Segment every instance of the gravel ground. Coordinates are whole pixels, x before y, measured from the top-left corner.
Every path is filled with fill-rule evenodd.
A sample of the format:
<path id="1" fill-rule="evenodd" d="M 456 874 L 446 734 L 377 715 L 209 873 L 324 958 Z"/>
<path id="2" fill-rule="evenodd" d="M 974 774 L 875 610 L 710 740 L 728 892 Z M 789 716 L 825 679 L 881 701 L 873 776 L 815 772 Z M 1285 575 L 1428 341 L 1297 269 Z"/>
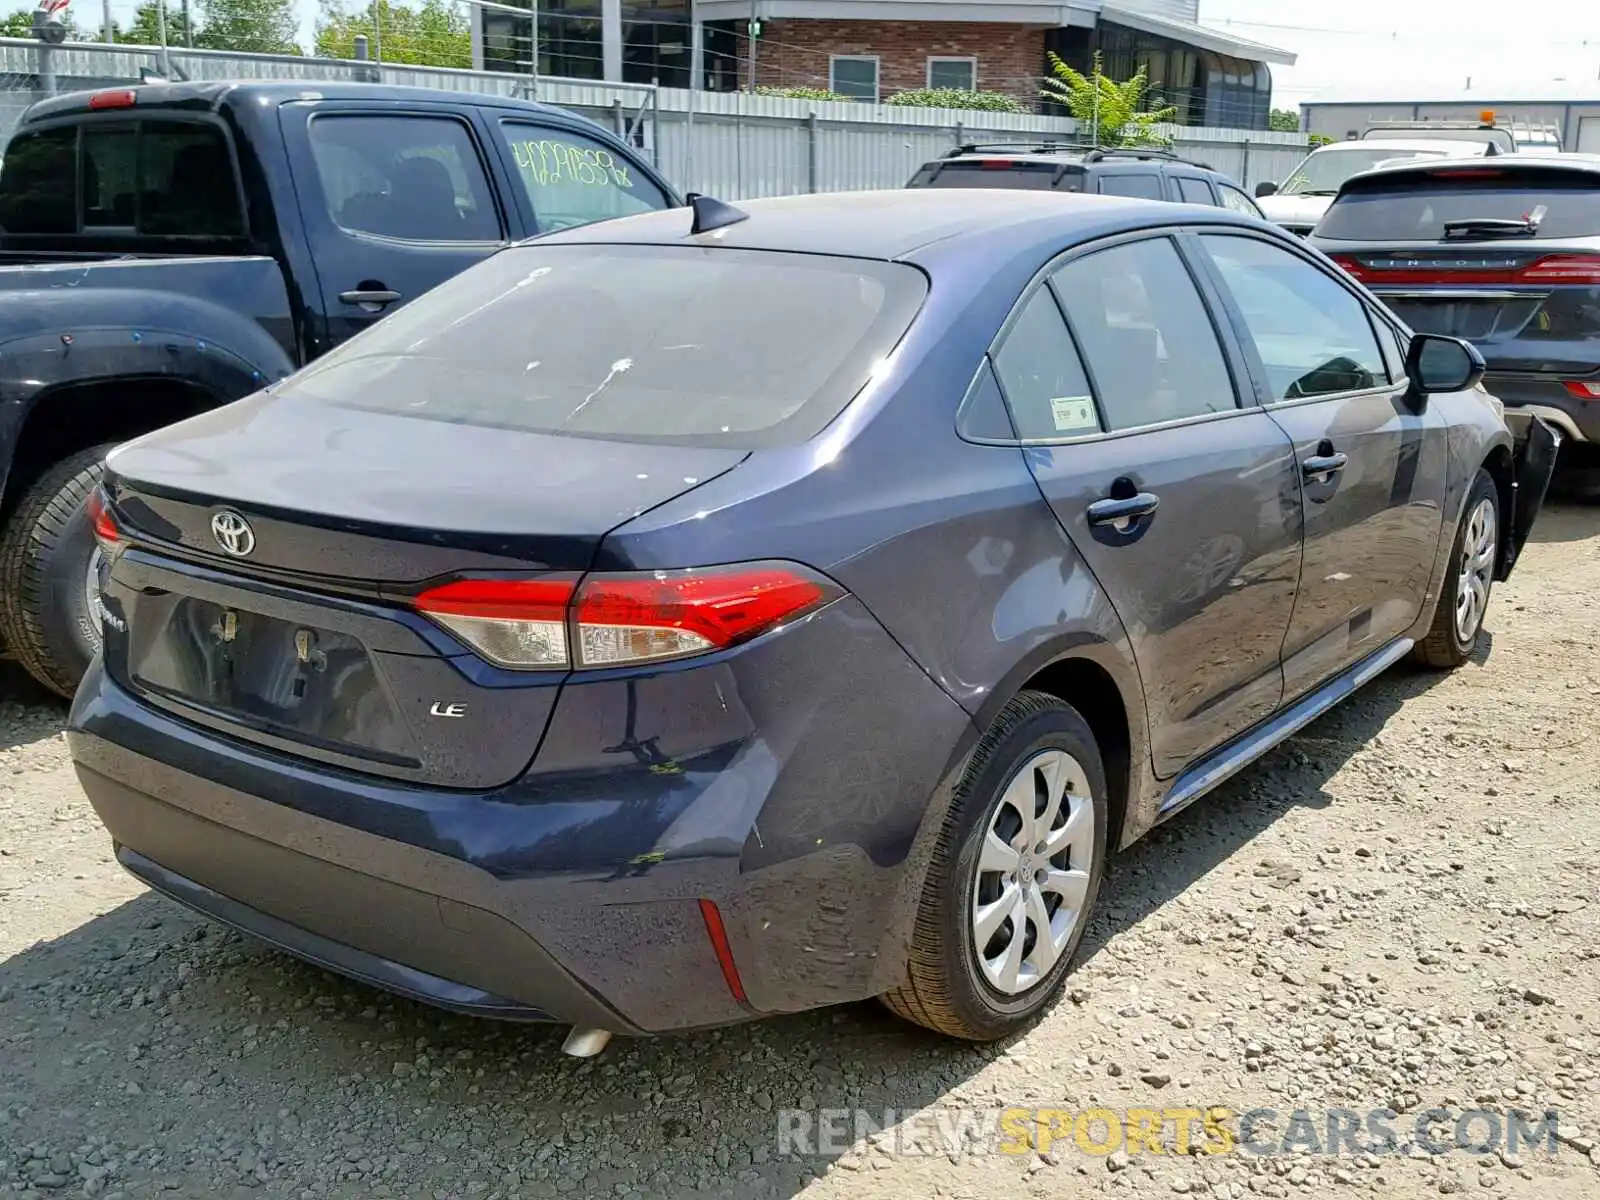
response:
<path id="1" fill-rule="evenodd" d="M 59 730 L 63 712 L 10 671 L 0 682 L 0 985 L 0 1194 L 123 1197 L 753 1197 L 1218 1196 L 1600 1196 L 1600 664 L 1594 598 L 1600 579 L 1600 509 L 1549 509 L 1515 581 L 1496 591 L 1488 653 L 1448 677 L 1397 669 L 1115 862 L 1068 998 L 1028 1036 L 998 1049 L 940 1044 L 867 1004 L 680 1039 L 617 1043 L 591 1063 L 558 1055 L 558 1034 L 446 1016 L 327 976 L 197 920 L 122 875 L 70 772 Z M 1558 1151 L 1318 1156 L 1084 1154 L 1070 1143 L 1018 1155 L 875 1139 L 808 1157 L 779 1153 L 781 1109 L 859 1108 L 951 1122 L 1007 1105 L 1306 1110 L 1392 1108 L 1403 1131 L 1427 1108 L 1560 1111 Z"/>

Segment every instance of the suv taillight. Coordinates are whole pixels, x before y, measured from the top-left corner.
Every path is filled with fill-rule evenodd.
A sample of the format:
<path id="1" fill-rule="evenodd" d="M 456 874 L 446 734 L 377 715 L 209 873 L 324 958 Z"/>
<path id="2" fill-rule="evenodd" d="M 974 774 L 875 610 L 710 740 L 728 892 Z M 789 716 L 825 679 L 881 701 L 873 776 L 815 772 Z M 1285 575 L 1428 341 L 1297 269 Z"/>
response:
<path id="1" fill-rule="evenodd" d="M 1600 255 L 1548 255 L 1525 267 L 1518 275 L 1518 282 L 1600 286 Z"/>
<path id="2" fill-rule="evenodd" d="M 116 521 L 103 487 L 96 487 L 89 494 L 85 507 L 94 535 L 104 551 L 108 553 L 120 548 L 127 540 Z"/>
<path id="3" fill-rule="evenodd" d="M 760 562 L 683 570 L 565 576 L 512 580 L 476 579 L 458 581 L 425 591 L 414 600 L 415 607 L 496 665 L 513 669 L 603 668 L 691 657 L 746 641 L 825 605 L 843 593 L 830 581 L 794 563 Z"/>

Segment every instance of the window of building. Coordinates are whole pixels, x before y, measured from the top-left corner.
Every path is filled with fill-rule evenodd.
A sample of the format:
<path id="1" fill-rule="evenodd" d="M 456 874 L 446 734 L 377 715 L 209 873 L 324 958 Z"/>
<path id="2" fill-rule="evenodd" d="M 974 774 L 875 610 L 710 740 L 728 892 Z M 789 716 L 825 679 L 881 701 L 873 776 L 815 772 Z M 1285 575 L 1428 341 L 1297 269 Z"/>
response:
<path id="1" fill-rule="evenodd" d="M 879 59 L 875 56 L 832 56 L 830 60 L 830 75 L 829 90 L 837 94 L 863 101 L 876 102 L 879 97 Z"/>
<path id="2" fill-rule="evenodd" d="M 692 39 L 692 29 L 689 18 L 689 0 L 622 0 L 621 6 L 623 47 L 623 81 L 674 87 L 690 87 Z"/>
<path id="3" fill-rule="evenodd" d="M 1191 275 L 1171 239 L 1151 238 L 1099 251 L 1068 263 L 1050 281 L 1065 309 L 1090 370 L 1100 407 L 1111 430 L 1122 430 L 1237 408 L 1232 379 L 1213 323 Z"/>
<path id="4" fill-rule="evenodd" d="M 466 124 L 450 118 L 427 118 L 410 114 L 402 116 L 320 116 L 310 126 L 311 146 L 329 215 L 347 231 L 407 240 L 439 242 L 498 241 L 503 235 L 500 219 L 492 199 L 484 166 Z"/>
<path id="5" fill-rule="evenodd" d="M 936 56 L 927 58 L 927 88 L 969 91 L 976 90 L 977 62 L 976 57 L 944 57 Z"/>

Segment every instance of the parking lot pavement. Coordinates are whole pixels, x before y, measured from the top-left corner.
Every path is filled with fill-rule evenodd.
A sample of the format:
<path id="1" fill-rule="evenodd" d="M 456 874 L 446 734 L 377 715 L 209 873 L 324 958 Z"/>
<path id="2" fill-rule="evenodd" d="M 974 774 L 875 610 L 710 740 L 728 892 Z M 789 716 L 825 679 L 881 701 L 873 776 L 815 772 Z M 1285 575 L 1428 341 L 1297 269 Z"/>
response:
<path id="1" fill-rule="evenodd" d="M 1600 509 L 1551 508 L 1514 579 L 1496 592 L 1482 661 L 1448 677 L 1397 669 L 1114 863 L 1082 964 L 1060 1006 L 1025 1039 L 994 1049 L 940 1043 L 865 1005 L 665 1041 L 619 1042 L 589 1063 L 558 1055 L 558 1033 L 449 1017 L 330 977 L 193 918 L 123 876 L 72 777 L 59 731 L 62 712 L 8 671 L 0 687 L 0 1007 L 0 1194 L 209 1197 L 945 1197 L 1108 1195 L 1318 1196 L 1475 1194 L 1560 1200 L 1600 1195 L 1600 620 Z M 1273 1109 L 1225 1154 L 1194 1125 L 1189 1155 L 1176 1152 L 1177 1111 Z M 1420 1114 L 1437 1107 L 1428 1144 L 1376 1155 L 1382 1143 L 1329 1138 L 1329 1122 L 1382 1110 L 1402 1145 L 1416 1141 Z M 1537 1126 L 1536 1146 L 1507 1144 L 1513 1109 Z M 869 1136 L 893 1109 L 893 1129 L 853 1146 L 855 1108 Z"/>

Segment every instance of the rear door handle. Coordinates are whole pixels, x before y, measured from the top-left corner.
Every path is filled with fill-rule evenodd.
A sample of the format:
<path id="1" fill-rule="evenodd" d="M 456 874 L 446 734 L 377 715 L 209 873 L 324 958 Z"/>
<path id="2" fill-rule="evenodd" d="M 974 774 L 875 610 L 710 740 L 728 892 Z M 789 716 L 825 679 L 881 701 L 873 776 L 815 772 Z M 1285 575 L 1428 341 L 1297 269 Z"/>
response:
<path id="1" fill-rule="evenodd" d="M 1088 523 L 1092 526 L 1112 525 L 1123 531 L 1134 523 L 1153 514 L 1159 506 L 1159 497 L 1151 493 L 1140 492 L 1130 497 L 1122 498 L 1105 498 L 1091 503 L 1087 510 Z"/>
<path id="2" fill-rule="evenodd" d="M 368 305 L 383 306 L 397 302 L 402 298 L 400 292 L 384 289 L 375 289 L 369 290 L 358 289 L 341 292 L 339 298 L 342 303 L 352 305 Z"/>
<path id="3" fill-rule="evenodd" d="M 1309 479 L 1325 481 L 1333 475 L 1344 469 L 1348 462 L 1348 455 L 1341 452 L 1315 455 L 1303 460 L 1301 464 L 1304 476 Z"/>

